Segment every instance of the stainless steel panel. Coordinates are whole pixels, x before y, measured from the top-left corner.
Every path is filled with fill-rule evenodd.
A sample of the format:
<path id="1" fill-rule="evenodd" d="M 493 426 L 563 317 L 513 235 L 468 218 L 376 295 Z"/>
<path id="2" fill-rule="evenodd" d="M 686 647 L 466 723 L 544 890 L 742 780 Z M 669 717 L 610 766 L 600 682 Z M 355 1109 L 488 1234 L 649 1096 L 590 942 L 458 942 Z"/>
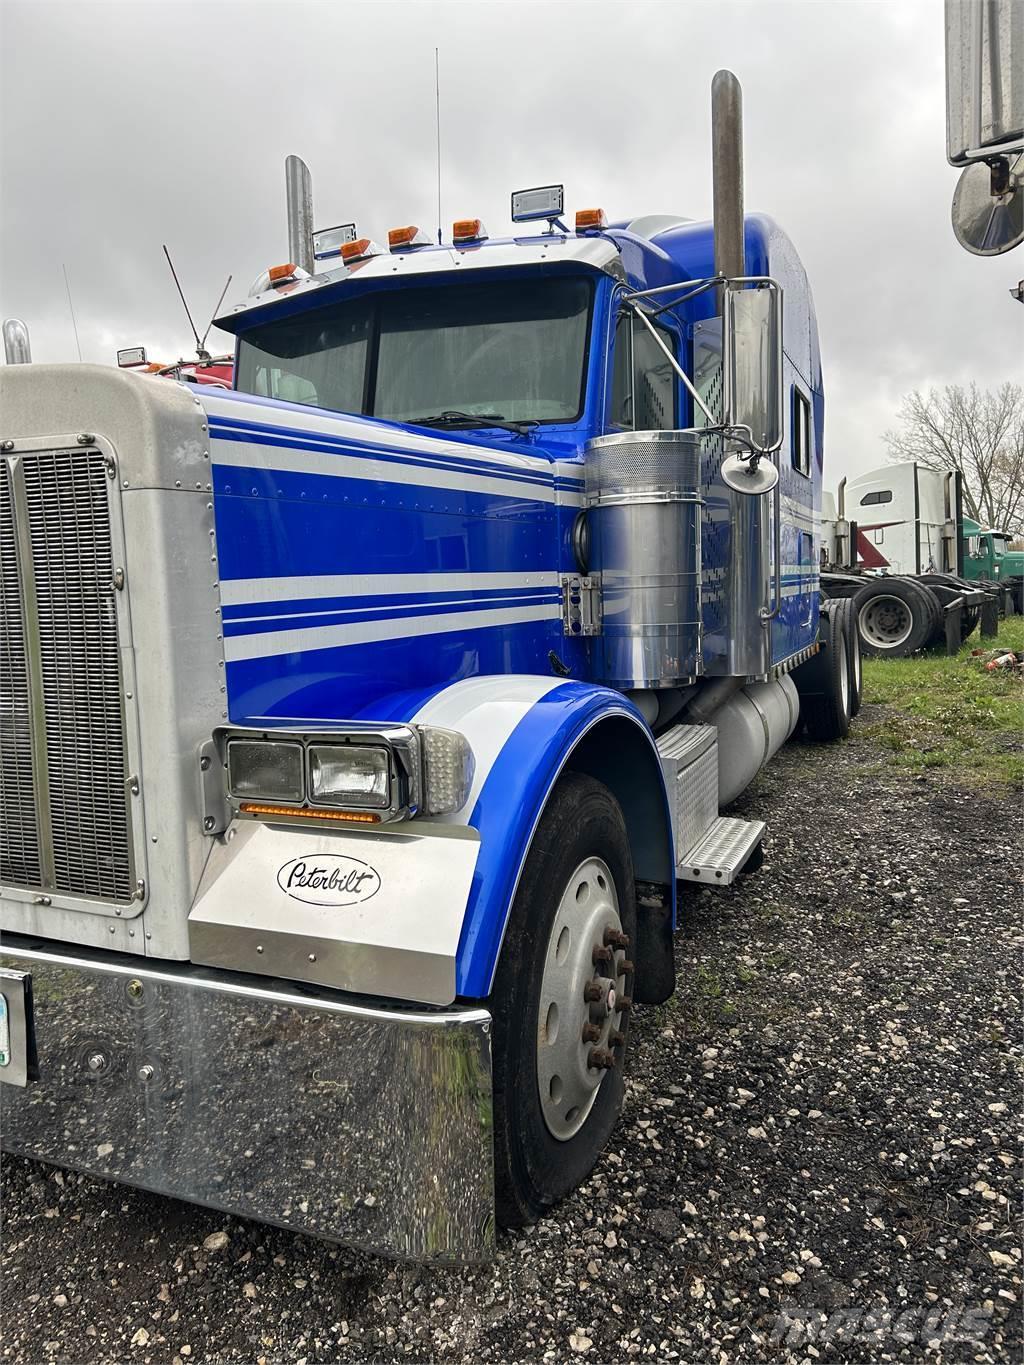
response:
<path id="1" fill-rule="evenodd" d="M 188 923 L 192 961 L 398 999 L 444 1005 L 454 1000 L 456 958 L 479 847 L 474 831 L 462 837 L 416 835 L 411 824 L 407 833 L 358 833 L 238 821 L 214 846 Z"/>
<path id="2" fill-rule="evenodd" d="M 135 887 L 131 847 L 111 510 L 111 482 L 104 457 L 98 449 L 71 448 L 28 452 L 6 459 L 0 496 L 3 573 L 3 660 L 4 688 L 3 741 L 4 842 L 0 847 L 0 875 L 5 883 L 123 903 L 131 900 Z"/>
<path id="3" fill-rule="evenodd" d="M 672 728 L 659 737 L 657 745 L 665 777 L 672 818 L 676 861 L 680 864 L 689 856 L 690 852 L 705 836 L 719 815 L 717 728 L 713 725 L 680 725 Z"/>
<path id="4" fill-rule="evenodd" d="M 33 972 L 40 1079 L 22 1091 L 5 1085 L 0 1092 L 4 1149 L 388 1255 L 443 1262 L 485 1259 L 494 1246 L 490 1015 L 480 1007 L 434 1013 L 366 1008 L 334 993 L 305 992 L 196 968 L 153 967 L 97 954 L 68 959 L 24 943 L 4 945 L 3 964 Z"/>
<path id="5" fill-rule="evenodd" d="M 215 326 L 232 334 L 256 310 L 265 310 L 268 321 L 302 295 L 319 291 L 318 305 L 332 302 L 343 296 L 349 279 L 361 286 L 370 281 L 438 274 L 458 270 L 459 274 L 511 267 L 556 265 L 572 263 L 624 280 L 625 274 L 619 249 L 611 240 L 599 236 L 578 238 L 557 234 L 529 236 L 511 243 L 497 243 L 460 249 L 447 245 L 443 248 L 381 254 L 350 267 L 341 267 L 318 274 L 289 288 L 286 295 L 270 290 L 236 304 L 226 313 L 218 317 Z"/>
<path id="6" fill-rule="evenodd" d="M 602 633 L 596 642 L 596 677 L 622 689 L 670 686 L 692 680 L 700 671 L 701 634 L 700 529 L 700 436 L 684 432 L 631 432 L 597 438 L 586 445 L 586 493 L 591 540 L 591 567 L 602 583 Z"/>

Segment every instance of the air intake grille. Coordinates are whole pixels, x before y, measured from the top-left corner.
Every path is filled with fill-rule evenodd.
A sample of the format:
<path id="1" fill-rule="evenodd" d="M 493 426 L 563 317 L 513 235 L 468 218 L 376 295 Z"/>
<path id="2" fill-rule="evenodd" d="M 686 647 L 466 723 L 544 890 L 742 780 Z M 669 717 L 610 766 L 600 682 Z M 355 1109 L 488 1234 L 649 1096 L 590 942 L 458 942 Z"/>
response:
<path id="1" fill-rule="evenodd" d="M 41 881 L 38 828 L 36 821 L 27 651 L 14 530 L 13 490 L 9 465 L 0 463 L 0 674 L 0 880 L 35 886 Z"/>
<path id="2" fill-rule="evenodd" d="M 134 889 L 127 796 L 127 777 L 108 477 L 102 454 L 73 449 L 29 453 L 5 461 L 1 513 L 3 520 L 3 612 L 2 691 L 4 827 L 0 881 L 121 903 L 130 899 Z"/>

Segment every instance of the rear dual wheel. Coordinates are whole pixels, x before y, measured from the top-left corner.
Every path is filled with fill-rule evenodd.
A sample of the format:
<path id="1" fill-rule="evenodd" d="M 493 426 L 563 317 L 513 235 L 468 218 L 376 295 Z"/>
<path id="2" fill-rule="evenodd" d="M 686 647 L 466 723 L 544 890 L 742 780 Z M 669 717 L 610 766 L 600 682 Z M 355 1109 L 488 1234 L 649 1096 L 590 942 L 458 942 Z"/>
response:
<path id="1" fill-rule="evenodd" d="M 819 652 L 792 671 L 792 676 L 800 696 L 800 713 L 806 732 L 811 739 L 824 742 L 845 738 L 849 731 L 852 701 L 851 664 L 843 614 L 834 610 L 821 614 L 819 628 Z"/>
<path id="2" fill-rule="evenodd" d="M 855 717 L 861 709 L 863 689 L 862 651 L 860 637 L 851 598 L 833 599 L 830 603 L 830 617 L 841 622 L 845 635 L 848 668 L 849 672 L 850 716 Z"/>
<path id="3" fill-rule="evenodd" d="M 500 1222 L 512 1227 L 533 1221 L 587 1178 L 616 1124 L 624 1096 L 623 1074 L 634 967 L 629 955 L 636 928 L 634 877 L 625 823 L 620 807 L 606 787 L 583 774 L 567 774 L 556 787 L 535 834 L 512 909 L 493 992 L 496 1203 Z"/>

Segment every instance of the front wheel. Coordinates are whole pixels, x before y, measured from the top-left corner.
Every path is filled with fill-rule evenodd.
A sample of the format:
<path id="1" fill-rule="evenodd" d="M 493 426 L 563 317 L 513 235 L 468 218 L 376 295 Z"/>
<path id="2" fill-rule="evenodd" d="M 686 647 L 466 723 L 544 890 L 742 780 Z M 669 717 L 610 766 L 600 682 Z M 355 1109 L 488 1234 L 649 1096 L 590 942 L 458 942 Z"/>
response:
<path id="1" fill-rule="evenodd" d="M 587 1178 L 616 1123 L 624 1096 L 623 1072 L 634 969 L 628 954 L 637 929 L 634 875 L 623 813 L 611 792 L 598 781 L 580 774 L 567 774 L 556 787 L 535 834 L 511 913 L 491 1001 L 494 1023 L 495 1184 L 498 1219 L 508 1227 L 533 1221 Z"/>

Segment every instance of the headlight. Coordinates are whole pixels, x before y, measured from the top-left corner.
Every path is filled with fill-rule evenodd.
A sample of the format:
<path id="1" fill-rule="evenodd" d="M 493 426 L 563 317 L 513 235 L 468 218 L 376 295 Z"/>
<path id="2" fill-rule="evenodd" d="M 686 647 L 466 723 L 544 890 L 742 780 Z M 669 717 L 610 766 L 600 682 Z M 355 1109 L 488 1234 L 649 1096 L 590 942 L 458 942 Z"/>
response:
<path id="1" fill-rule="evenodd" d="M 357 808 L 388 809 L 391 803 L 391 777 L 390 756 L 388 748 L 343 744 L 310 744 L 309 749 L 309 796 L 312 803 Z"/>
<path id="2" fill-rule="evenodd" d="M 334 731 L 303 733 L 293 731 L 264 732 L 218 731 L 215 737 L 226 760 L 229 793 L 239 815 L 260 819 L 279 818 L 286 823 L 343 822 L 385 824 L 417 817 L 453 814 L 463 809 L 471 797 L 475 763 L 469 741 L 457 731 L 431 726 L 350 722 Z"/>
<path id="3" fill-rule="evenodd" d="M 229 741 L 227 748 L 228 784 L 231 795 L 240 798 L 256 798 L 300 804 L 305 798 L 303 747 L 299 742 L 239 739 Z"/>

